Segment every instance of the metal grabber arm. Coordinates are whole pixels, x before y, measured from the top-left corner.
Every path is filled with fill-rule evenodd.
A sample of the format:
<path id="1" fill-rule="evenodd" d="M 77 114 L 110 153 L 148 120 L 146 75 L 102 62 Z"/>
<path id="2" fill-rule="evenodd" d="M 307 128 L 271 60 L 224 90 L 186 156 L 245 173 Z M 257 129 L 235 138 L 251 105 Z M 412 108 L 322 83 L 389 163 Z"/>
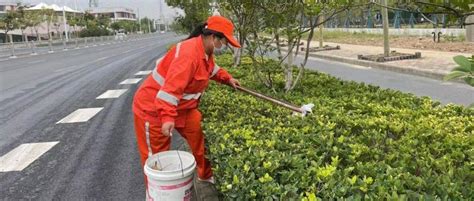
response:
<path id="1" fill-rule="evenodd" d="M 282 101 L 262 94 L 247 88 L 240 86 L 236 86 L 236 89 L 249 94 L 258 98 L 260 98 L 266 100 L 275 104 L 289 109 L 295 112 L 299 113 L 303 116 L 306 116 L 307 114 L 312 112 L 312 107 L 314 107 L 314 103 L 313 105 L 312 103 L 304 105 L 301 107 L 296 106 L 292 104 L 288 103 Z"/>

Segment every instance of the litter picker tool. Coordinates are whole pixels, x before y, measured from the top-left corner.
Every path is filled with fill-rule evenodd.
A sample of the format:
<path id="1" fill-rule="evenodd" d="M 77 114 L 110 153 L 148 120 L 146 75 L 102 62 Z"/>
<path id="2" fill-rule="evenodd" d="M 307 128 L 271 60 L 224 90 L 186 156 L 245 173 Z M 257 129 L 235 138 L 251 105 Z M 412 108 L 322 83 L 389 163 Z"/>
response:
<path id="1" fill-rule="evenodd" d="M 275 104 L 289 109 L 297 113 L 299 113 L 303 116 L 306 116 L 307 114 L 312 112 L 312 108 L 314 107 L 314 104 L 310 103 L 311 104 L 306 104 L 300 107 L 294 105 L 268 96 L 262 94 L 257 92 L 250 89 L 245 88 L 241 86 L 236 86 L 236 89 L 249 94 L 258 98 L 260 98 L 266 100 Z"/>

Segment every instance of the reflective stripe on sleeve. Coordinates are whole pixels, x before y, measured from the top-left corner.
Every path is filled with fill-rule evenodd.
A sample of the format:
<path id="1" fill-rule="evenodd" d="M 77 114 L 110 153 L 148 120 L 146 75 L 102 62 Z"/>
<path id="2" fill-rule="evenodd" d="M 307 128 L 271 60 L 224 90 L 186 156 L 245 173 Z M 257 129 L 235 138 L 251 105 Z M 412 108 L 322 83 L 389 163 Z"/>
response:
<path id="1" fill-rule="evenodd" d="M 175 57 L 176 59 L 179 55 L 179 54 L 181 43 L 178 43 L 176 47 Z"/>
<path id="2" fill-rule="evenodd" d="M 210 77 L 211 77 L 215 76 L 220 69 L 220 68 L 216 63 L 213 70 L 213 71 Z"/>
<path id="3" fill-rule="evenodd" d="M 167 102 L 173 105 L 177 106 L 179 102 L 179 99 L 172 95 L 164 91 L 160 90 L 157 94 L 156 98 L 158 98 Z"/>

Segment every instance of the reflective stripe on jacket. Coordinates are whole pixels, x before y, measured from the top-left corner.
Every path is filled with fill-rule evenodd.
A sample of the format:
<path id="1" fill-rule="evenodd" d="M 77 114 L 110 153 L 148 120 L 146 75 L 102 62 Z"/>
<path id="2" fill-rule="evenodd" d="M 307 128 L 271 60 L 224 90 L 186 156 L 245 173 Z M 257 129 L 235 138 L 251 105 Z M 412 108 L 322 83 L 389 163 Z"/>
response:
<path id="1" fill-rule="evenodd" d="M 213 56 L 208 57 L 205 53 L 202 41 L 202 37 L 195 37 L 179 43 L 168 52 L 161 58 L 157 60 L 155 69 L 152 71 L 151 75 L 147 77 L 137 91 L 134 98 L 133 109 L 134 113 L 142 118 L 154 123 L 171 122 L 176 122 L 176 127 L 183 126 L 180 122 L 183 122 L 186 115 L 186 110 L 198 107 L 200 98 L 205 90 L 208 86 L 209 79 L 215 80 L 222 83 L 226 83 L 232 78 L 229 73 L 215 64 Z"/>

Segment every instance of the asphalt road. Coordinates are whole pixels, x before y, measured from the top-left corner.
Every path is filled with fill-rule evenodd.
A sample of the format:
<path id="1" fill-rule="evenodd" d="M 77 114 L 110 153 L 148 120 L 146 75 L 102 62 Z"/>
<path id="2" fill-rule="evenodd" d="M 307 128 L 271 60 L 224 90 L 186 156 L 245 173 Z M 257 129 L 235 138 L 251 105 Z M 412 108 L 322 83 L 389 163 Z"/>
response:
<path id="1" fill-rule="evenodd" d="M 51 49 L 53 52 L 73 50 L 79 48 L 84 48 L 92 46 L 98 46 L 119 43 L 124 42 L 124 40 L 132 40 L 136 37 L 146 36 L 144 35 L 130 35 L 129 37 L 123 38 L 123 40 L 115 40 L 114 36 L 109 36 L 100 38 L 96 36 L 95 40 L 92 38 L 81 38 L 77 40 L 77 47 L 75 39 L 72 39 L 64 45 L 62 41 L 56 39 L 52 42 Z M 28 44 L 17 42 L 14 45 L 14 51 L 12 52 L 11 44 L 0 44 L 0 61 L 6 60 L 12 56 L 19 57 L 27 57 L 33 54 L 49 54 L 50 48 L 47 41 L 42 41 L 40 45 L 39 42 L 35 42 L 34 47 L 31 41 Z"/>
<path id="2" fill-rule="evenodd" d="M 317 58 L 309 58 L 306 67 L 308 69 L 315 70 L 333 75 L 344 80 L 350 80 L 360 82 L 391 89 L 399 90 L 406 93 L 410 93 L 420 97 L 426 96 L 445 104 L 449 104 L 449 103 L 467 106 L 474 103 L 474 88 L 464 83 L 458 82 L 450 82 L 412 75 L 388 71 L 366 67 L 319 59 Z M 295 65 L 302 61 L 304 57 L 300 56 L 295 59 Z"/>
<path id="3" fill-rule="evenodd" d="M 138 71 L 153 69 L 156 58 L 164 53 L 168 44 L 179 39 L 172 34 L 167 34 L 145 39 L 116 44 L 18 59 L 13 59 L 0 62 L 0 155 L 3 159 L 0 170 L 0 200 L 34 199 L 47 200 L 109 199 L 114 200 L 144 200 L 144 184 L 134 134 L 131 107 L 132 98 L 138 84 L 118 85 L 123 81 L 130 78 L 141 78 L 145 75 L 135 75 Z M 8 171 L 8 163 L 12 161 L 5 161 L 5 156 L 18 147 L 41 142 L 58 143 L 45 151 L 45 147 L 38 145 L 34 152 L 46 152 L 21 171 Z M 104 108 L 87 122 L 71 123 L 56 123 L 79 108 L 100 108 Z M 105 91 L 114 89 L 128 89 L 125 93 L 115 99 L 95 99 Z"/>
<path id="4" fill-rule="evenodd" d="M 143 180 L 135 139 L 131 106 L 133 95 L 139 84 L 121 84 L 124 80 L 142 78 L 147 75 L 134 75 L 138 72 L 153 69 L 155 60 L 165 52 L 167 45 L 180 39 L 171 33 L 127 42 L 34 56 L 0 61 L 0 200 L 16 200 L 20 199 L 51 200 L 145 200 Z M 315 59 L 308 62 L 310 68 L 326 72 L 345 79 L 354 80 L 413 93 L 421 96 L 428 95 L 444 103 L 451 102 L 462 104 L 474 102 L 474 90 L 466 85 L 455 83 L 447 83 L 426 78 Z M 95 99 L 107 90 L 121 90 L 119 98 Z"/>

